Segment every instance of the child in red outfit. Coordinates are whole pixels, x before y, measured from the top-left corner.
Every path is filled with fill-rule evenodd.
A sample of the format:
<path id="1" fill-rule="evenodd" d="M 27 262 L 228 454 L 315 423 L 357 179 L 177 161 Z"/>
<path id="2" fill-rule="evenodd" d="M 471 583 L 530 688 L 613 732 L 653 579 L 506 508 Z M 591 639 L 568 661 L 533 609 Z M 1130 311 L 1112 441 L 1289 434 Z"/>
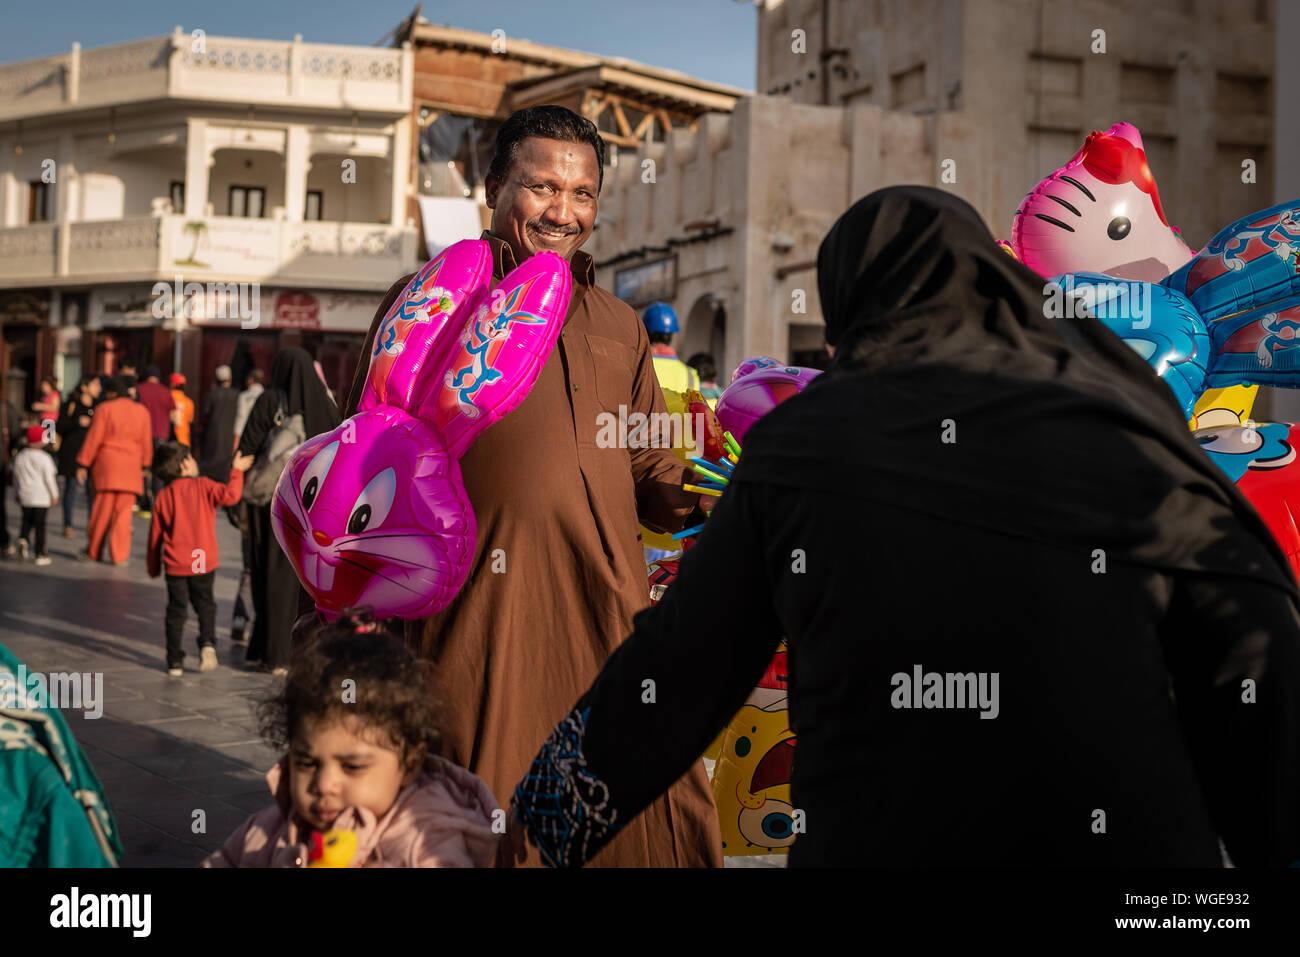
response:
<path id="1" fill-rule="evenodd" d="M 251 455 L 236 456 L 226 485 L 199 476 L 199 470 L 188 446 L 171 440 L 159 444 L 152 465 L 153 475 L 166 485 L 155 498 L 148 552 L 148 572 L 155 578 L 165 569 L 169 597 L 165 619 L 168 674 L 176 678 L 183 674 L 182 638 L 189 603 L 199 617 L 200 672 L 216 669 L 214 577 L 219 558 L 215 533 L 216 507 L 237 505 L 242 495 L 243 475 L 255 458 Z"/>

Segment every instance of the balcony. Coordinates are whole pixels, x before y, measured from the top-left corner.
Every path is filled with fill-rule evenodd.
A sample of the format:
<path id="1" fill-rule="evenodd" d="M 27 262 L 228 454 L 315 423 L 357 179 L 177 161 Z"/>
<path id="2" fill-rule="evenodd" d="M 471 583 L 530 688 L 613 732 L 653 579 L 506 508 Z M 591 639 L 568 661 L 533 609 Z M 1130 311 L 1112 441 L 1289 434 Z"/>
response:
<path id="1" fill-rule="evenodd" d="M 59 224 L 43 223 L 0 229 L 0 287 L 73 286 L 99 283 L 173 281 L 178 275 L 189 281 L 273 283 L 277 285 L 383 291 L 398 276 L 413 271 L 416 265 L 416 229 L 383 224 L 318 221 L 305 222 L 218 216 L 198 218 L 169 215 Z"/>
<path id="2" fill-rule="evenodd" d="M 77 45 L 67 54 L 0 65 L 0 121 L 139 102 L 166 99 L 296 107 L 403 114 L 410 111 L 412 58 L 410 50 L 176 34 L 84 51 Z"/>

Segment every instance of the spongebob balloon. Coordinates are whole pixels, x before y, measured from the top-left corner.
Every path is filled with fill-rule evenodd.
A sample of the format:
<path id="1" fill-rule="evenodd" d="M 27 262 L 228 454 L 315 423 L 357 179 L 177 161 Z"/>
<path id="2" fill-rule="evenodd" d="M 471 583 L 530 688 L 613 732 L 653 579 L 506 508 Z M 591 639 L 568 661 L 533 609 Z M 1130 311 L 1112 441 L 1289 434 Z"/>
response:
<path id="1" fill-rule="evenodd" d="M 724 856 L 787 853 L 802 825 L 791 802 L 790 785 L 796 735 L 789 725 L 787 702 L 787 649 L 784 640 L 762 679 L 723 732 L 712 780 L 715 801 L 718 809 Z"/>

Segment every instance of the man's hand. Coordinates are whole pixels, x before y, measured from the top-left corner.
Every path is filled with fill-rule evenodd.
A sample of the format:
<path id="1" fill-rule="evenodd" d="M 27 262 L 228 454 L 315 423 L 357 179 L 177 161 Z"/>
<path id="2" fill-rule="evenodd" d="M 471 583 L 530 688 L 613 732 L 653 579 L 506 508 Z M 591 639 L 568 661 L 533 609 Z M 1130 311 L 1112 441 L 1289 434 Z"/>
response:
<path id="1" fill-rule="evenodd" d="M 87 480 L 87 469 L 83 467 L 78 467 L 76 471 L 76 480 L 79 485 L 84 486 Z"/>
<path id="2" fill-rule="evenodd" d="M 241 472 L 246 472 L 255 461 L 255 455 L 251 454 L 245 454 L 243 455 L 237 455 L 233 460 L 233 467 Z"/>
<path id="3" fill-rule="evenodd" d="M 506 831 L 499 842 L 496 862 L 495 866 L 499 868 L 512 868 L 527 859 L 527 839 L 526 828 L 516 815 L 513 800 L 506 814 Z"/>

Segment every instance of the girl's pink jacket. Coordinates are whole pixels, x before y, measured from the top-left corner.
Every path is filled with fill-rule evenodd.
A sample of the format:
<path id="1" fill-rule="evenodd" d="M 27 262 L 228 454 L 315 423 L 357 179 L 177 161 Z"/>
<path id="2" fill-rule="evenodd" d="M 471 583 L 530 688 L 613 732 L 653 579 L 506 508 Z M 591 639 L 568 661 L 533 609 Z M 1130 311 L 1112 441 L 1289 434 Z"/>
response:
<path id="1" fill-rule="evenodd" d="M 492 833 L 492 813 L 499 808 L 484 780 L 441 757 L 429 756 L 419 778 L 400 792 L 392 808 L 378 820 L 370 810 L 346 808 L 333 823 L 333 828 L 357 831 L 357 851 L 352 867 L 491 867 L 494 863 L 499 835 Z M 307 867 L 310 830 L 291 814 L 287 757 L 270 770 L 266 776 L 276 803 L 249 818 L 201 867 Z"/>

